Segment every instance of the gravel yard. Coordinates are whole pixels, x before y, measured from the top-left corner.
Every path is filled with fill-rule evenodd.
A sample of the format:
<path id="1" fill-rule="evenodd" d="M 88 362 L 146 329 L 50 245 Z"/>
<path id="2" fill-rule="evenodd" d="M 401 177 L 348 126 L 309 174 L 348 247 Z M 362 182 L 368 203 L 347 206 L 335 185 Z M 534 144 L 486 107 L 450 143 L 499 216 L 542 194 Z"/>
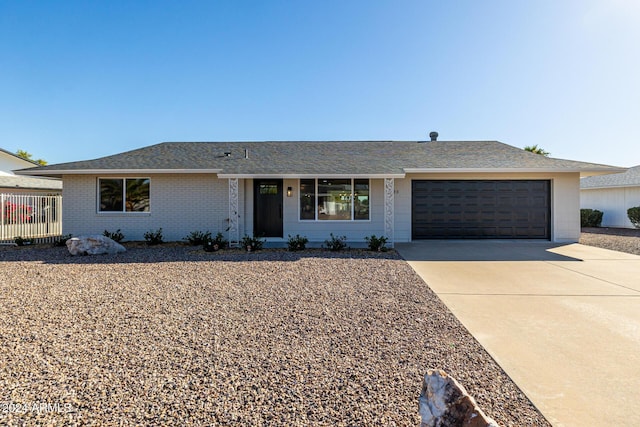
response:
<path id="1" fill-rule="evenodd" d="M 549 425 L 500 368 L 404 261 L 393 252 L 379 254 L 356 250 L 337 253 L 315 250 L 297 253 L 270 250 L 247 254 L 233 251 L 210 253 L 176 245 L 150 248 L 131 247 L 127 253 L 111 256 L 71 257 L 64 248 L 0 248 L 0 424 L 21 425 L 43 424 L 48 425 L 319 425 L 419 425 L 418 400 L 423 375 L 429 367 L 444 369 L 460 381 L 486 412 L 503 426 Z"/>
<path id="2" fill-rule="evenodd" d="M 581 234 L 580 243 L 587 245 L 624 252 L 633 254 L 640 255 L 640 229 L 606 228 L 583 228 Z"/>

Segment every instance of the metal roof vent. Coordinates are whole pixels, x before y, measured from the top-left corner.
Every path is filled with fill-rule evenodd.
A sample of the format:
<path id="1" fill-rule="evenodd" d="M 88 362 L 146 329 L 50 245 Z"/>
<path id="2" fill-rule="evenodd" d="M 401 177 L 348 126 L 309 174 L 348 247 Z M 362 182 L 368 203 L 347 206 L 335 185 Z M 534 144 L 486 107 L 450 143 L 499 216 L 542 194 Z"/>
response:
<path id="1" fill-rule="evenodd" d="M 437 141 L 438 136 L 439 136 L 438 132 L 433 131 L 429 133 L 430 140 L 433 141 Z"/>

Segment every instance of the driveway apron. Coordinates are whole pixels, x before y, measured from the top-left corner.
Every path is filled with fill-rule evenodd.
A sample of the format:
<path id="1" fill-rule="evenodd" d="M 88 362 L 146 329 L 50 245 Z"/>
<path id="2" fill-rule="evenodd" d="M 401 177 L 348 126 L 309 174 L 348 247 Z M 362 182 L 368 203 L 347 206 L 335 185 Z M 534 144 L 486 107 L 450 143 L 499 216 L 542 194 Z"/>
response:
<path id="1" fill-rule="evenodd" d="M 397 250 L 483 346 L 554 426 L 640 426 L 640 411 L 636 410 L 640 399 L 640 256 L 576 244 L 563 244 L 535 241 L 422 241 L 396 245 Z"/>

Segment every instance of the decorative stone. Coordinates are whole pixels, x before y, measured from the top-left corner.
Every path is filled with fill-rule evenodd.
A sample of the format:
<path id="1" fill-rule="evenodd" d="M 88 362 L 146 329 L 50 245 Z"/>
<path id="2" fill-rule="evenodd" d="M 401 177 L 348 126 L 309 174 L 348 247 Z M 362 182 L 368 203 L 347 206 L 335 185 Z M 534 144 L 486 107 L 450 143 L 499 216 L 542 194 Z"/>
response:
<path id="1" fill-rule="evenodd" d="M 71 255 L 87 255 L 110 254 L 114 254 L 127 251 L 122 245 L 107 237 L 102 235 L 90 235 L 86 236 L 74 237 L 66 241 L 66 245 Z"/>
<path id="2" fill-rule="evenodd" d="M 422 391 L 419 400 L 419 410 L 421 417 L 421 427 L 499 427 L 495 421 L 487 417 L 477 405 L 475 401 L 457 381 L 442 370 L 428 370 L 424 378 Z"/>

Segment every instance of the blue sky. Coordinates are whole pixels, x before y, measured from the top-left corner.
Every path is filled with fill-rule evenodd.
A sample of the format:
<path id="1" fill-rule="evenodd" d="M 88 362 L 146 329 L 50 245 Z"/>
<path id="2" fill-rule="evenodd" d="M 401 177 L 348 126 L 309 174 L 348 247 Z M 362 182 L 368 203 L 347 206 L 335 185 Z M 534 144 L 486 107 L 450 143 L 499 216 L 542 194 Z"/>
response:
<path id="1" fill-rule="evenodd" d="M 166 141 L 323 140 L 424 140 L 433 129 L 440 133 L 440 140 L 497 140 L 519 147 L 538 144 L 557 157 L 623 166 L 640 165 L 640 2 L 633 0 L 573 0 L 365 1 L 277 1 L 14 1 L 0 0 L 0 147 L 10 151 L 25 150 L 52 163 L 94 158 Z"/>

